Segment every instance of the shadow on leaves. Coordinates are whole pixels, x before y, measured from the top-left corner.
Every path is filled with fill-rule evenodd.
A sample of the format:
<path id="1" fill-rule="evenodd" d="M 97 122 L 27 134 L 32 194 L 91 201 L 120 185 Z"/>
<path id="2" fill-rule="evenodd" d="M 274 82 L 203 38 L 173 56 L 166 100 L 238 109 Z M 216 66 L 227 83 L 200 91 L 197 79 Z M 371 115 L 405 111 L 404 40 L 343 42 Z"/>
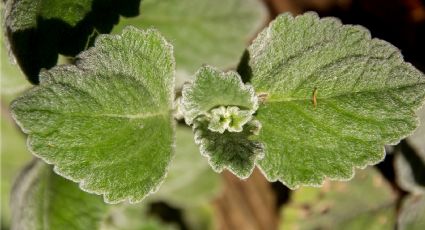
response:
<path id="1" fill-rule="evenodd" d="M 114 25 L 118 23 L 120 15 L 127 17 L 133 17 L 139 15 L 140 0 L 93 0 L 91 10 L 76 26 L 71 26 L 64 21 L 57 19 L 44 19 L 38 15 L 37 20 L 37 27 L 14 32 L 10 28 L 6 28 L 6 32 L 8 37 L 11 48 L 19 65 L 31 83 L 35 84 L 39 83 L 39 71 L 44 68 L 48 69 L 56 65 L 59 53 L 66 56 L 74 56 L 93 44 L 95 39 L 98 34 L 109 33 L 112 29 Z"/>

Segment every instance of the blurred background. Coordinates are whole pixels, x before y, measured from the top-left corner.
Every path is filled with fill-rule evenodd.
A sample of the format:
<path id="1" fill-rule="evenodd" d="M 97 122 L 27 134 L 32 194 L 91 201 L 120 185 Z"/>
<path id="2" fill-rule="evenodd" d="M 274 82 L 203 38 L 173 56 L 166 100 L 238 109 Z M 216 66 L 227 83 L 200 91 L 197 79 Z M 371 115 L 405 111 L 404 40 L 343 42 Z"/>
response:
<path id="1" fill-rule="evenodd" d="M 192 74 L 203 64 L 210 64 L 226 70 L 236 69 L 243 52 L 257 33 L 279 14 L 289 12 L 295 15 L 308 11 L 316 11 L 321 17 L 330 16 L 337 17 L 345 24 L 359 24 L 369 29 L 372 36 L 388 41 L 400 49 L 406 60 L 425 73 L 425 0 L 181 0 L 160 1 L 156 0 L 131 1 L 127 0 L 121 3 L 129 7 L 122 10 L 101 4 L 118 4 L 113 1 L 106 3 L 94 1 L 90 12 L 83 17 L 80 23 L 69 25 L 59 20 L 40 17 L 36 22 L 36 26 L 18 33 L 2 23 L 1 76 L 1 229 L 10 229 L 11 224 L 19 227 L 18 222 L 27 221 L 36 223 L 38 218 L 49 218 L 63 229 L 240 229 L 248 230 L 271 229 L 425 229 L 425 126 L 421 126 L 415 133 L 395 146 L 386 146 L 387 155 L 384 161 L 375 166 L 356 170 L 356 177 L 348 182 L 327 182 L 320 188 L 306 187 L 292 191 L 279 182 L 269 183 L 257 169 L 248 180 L 240 180 L 228 172 L 215 174 L 194 145 L 192 131 L 180 123 L 178 128 L 176 156 L 166 180 L 157 193 L 138 204 L 105 205 L 100 197 L 82 192 L 76 184 L 54 174 L 49 166 L 33 158 L 26 148 L 25 137 L 13 121 L 9 112 L 9 103 L 32 85 L 38 83 L 38 72 L 43 68 L 50 68 L 57 64 L 72 63 L 76 54 L 90 46 L 99 33 L 119 33 L 127 24 L 143 28 L 156 27 L 174 45 L 177 64 L 177 96 L 183 83 L 191 79 Z M 22 210 L 43 211 L 44 217 L 26 217 Z M 41 198 L 50 202 L 47 208 L 37 209 Z M 417 112 L 421 120 L 425 124 L 425 108 Z M 2 19 L 9 0 L 2 0 Z M 10 49 L 16 54 L 16 60 L 8 55 Z M 115 19 L 110 21 L 104 19 L 105 14 Z M 47 189 L 50 195 L 41 196 Z"/>

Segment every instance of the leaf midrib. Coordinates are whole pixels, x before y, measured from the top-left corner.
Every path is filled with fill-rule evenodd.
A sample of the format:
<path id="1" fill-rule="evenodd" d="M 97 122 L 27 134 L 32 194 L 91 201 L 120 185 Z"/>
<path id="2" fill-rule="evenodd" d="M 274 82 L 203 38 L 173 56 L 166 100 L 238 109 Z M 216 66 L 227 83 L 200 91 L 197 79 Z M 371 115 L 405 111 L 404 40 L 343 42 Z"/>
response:
<path id="1" fill-rule="evenodd" d="M 34 109 L 32 110 L 26 110 L 26 112 L 31 111 L 36 111 L 45 112 L 49 113 L 62 114 L 66 116 L 72 116 L 93 117 L 105 117 L 118 118 L 137 119 L 141 119 L 153 117 L 166 116 L 171 113 L 171 111 L 167 109 L 162 112 L 150 112 L 134 114 L 118 114 L 106 113 L 100 114 L 90 113 L 75 113 L 64 111 L 51 110 L 45 109 Z"/>
<path id="2" fill-rule="evenodd" d="M 332 95 L 325 97 L 323 97 L 317 96 L 316 99 L 333 99 L 344 96 L 346 97 L 349 96 L 358 95 L 356 94 L 372 93 L 374 94 L 379 93 L 386 92 L 394 90 L 403 90 L 412 87 L 421 86 L 419 85 L 425 86 L 425 81 L 414 84 L 410 84 L 394 87 L 383 88 L 376 90 L 369 90 L 352 92 L 348 92 Z M 312 94 L 308 96 L 310 97 L 299 98 L 295 97 L 285 97 L 285 96 L 277 98 L 266 99 L 264 103 L 276 102 L 280 102 L 301 101 L 311 101 L 313 97 Z M 271 96 L 274 93 L 270 93 Z"/>

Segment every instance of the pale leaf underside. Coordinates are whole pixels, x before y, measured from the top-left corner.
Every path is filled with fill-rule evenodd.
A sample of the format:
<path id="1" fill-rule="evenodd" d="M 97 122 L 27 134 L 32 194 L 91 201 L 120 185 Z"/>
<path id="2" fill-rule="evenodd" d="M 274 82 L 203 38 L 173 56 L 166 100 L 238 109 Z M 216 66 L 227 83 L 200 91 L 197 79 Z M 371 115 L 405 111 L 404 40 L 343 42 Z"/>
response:
<path id="1" fill-rule="evenodd" d="M 264 156 L 263 145 L 258 141 L 252 139 L 252 137 L 256 135 L 261 127 L 258 121 L 251 121 L 246 124 L 241 132 L 232 132 L 226 131 L 223 133 L 215 132 L 208 129 L 208 121 L 200 119 L 194 123 L 195 141 L 200 147 L 201 154 L 207 157 L 212 168 L 217 172 L 221 172 L 225 169 L 229 170 L 240 178 L 244 179 L 250 176 L 255 166 L 256 161 Z"/>
<path id="2" fill-rule="evenodd" d="M 201 153 L 209 158 L 209 162 L 215 171 L 220 172 L 226 168 L 241 178 L 247 178 L 251 173 L 257 159 L 263 157 L 263 145 L 257 141 L 251 140 L 253 136 L 257 135 L 261 125 L 256 121 L 252 121 L 252 116 L 258 107 L 258 100 L 252 87 L 243 83 L 239 75 L 235 72 L 230 72 L 224 73 L 211 67 L 205 66 L 200 69 L 196 74 L 194 82 L 186 84 L 183 88 L 181 106 L 187 124 L 193 124 L 193 129 L 195 133 L 195 141 L 200 147 Z"/>

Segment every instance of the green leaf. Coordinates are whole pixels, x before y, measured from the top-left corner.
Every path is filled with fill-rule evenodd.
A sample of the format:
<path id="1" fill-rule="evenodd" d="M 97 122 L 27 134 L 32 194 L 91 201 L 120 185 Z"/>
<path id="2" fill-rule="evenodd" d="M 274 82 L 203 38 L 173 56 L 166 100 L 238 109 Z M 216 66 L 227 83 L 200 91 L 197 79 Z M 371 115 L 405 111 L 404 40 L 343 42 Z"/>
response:
<path id="1" fill-rule="evenodd" d="M 224 73 L 212 67 L 204 66 L 196 73 L 194 82 L 185 84 L 183 88 L 181 106 L 182 104 L 182 110 L 186 123 L 190 125 L 193 124 L 195 118 L 202 116 L 212 117 L 211 110 L 220 106 L 236 106 L 241 109 L 249 111 L 251 116 L 255 112 L 258 107 L 258 100 L 251 85 L 245 85 L 242 81 L 239 75 L 235 72 L 231 71 Z"/>
<path id="2" fill-rule="evenodd" d="M 397 223 L 397 229 L 402 230 L 422 230 L 425 225 L 425 195 L 410 195 L 406 197 L 403 201 Z"/>
<path id="3" fill-rule="evenodd" d="M 139 11 L 140 0 L 105 0 L 101 1 L 95 0 L 8 0 L 5 4 L 4 19 L 5 31 L 8 37 L 11 48 L 17 60 L 23 71 L 32 83 L 39 83 L 39 71 L 43 68 L 50 68 L 57 64 L 58 53 L 70 56 L 74 56 L 91 44 L 98 33 L 108 33 L 112 30 L 112 26 L 118 22 L 119 15 L 130 16 L 134 16 L 138 15 Z"/>
<path id="4" fill-rule="evenodd" d="M 141 4 L 141 15 L 135 18 L 122 18 L 119 24 L 114 28 L 113 32 L 119 32 L 127 25 L 132 25 L 142 28 L 148 28 L 153 27 L 158 29 L 174 45 L 177 65 L 177 86 L 181 86 L 185 80 L 192 77 L 194 72 L 203 64 L 208 64 L 227 69 L 236 65 L 247 43 L 267 21 L 267 12 L 263 3 L 258 0 L 168 0 L 164 1 L 152 0 L 143 0 Z"/>
<path id="5" fill-rule="evenodd" d="M 264 159 L 258 164 L 269 180 L 279 180 L 291 188 L 296 188 L 301 185 L 320 185 L 325 178 L 344 180 L 351 178 L 354 172 L 353 167 L 364 167 L 381 161 L 384 157 L 384 144 L 393 144 L 412 133 L 418 123 L 414 113 L 423 103 L 425 95 L 425 77 L 410 64 L 404 62 L 398 49 L 386 42 L 378 39 L 371 39 L 368 31 L 361 26 L 343 25 L 334 18 L 319 19 L 315 13 L 308 13 L 294 18 L 288 14 L 281 15 L 263 31 L 259 35 L 248 49 L 250 66 L 252 75 L 243 77 L 250 79 L 256 91 L 262 98 L 263 103 L 259 106 L 256 117 L 263 125 L 258 139 L 265 144 L 266 151 Z"/>
<path id="6" fill-rule="evenodd" d="M 209 157 L 209 162 L 216 172 L 220 172 L 226 168 L 241 178 L 247 178 L 252 172 L 254 168 L 256 160 L 263 157 L 263 145 L 257 141 L 252 140 L 262 125 L 257 121 L 252 119 L 255 112 L 258 107 L 258 100 L 251 85 L 245 85 L 238 74 L 232 71 L 225 73 L 219 71 L 211 67 L 205 66 L 200 69 L 196 74 L 194 82 L 185 84 L 182 91 L 181 108 L 184 117 L 187 124 L 192 125 L 195 133 L 195 141 L 200 147 L 202 155 Z"/>
<path id="7" fill-rule="evenodd" d="M 155 191 L 165 176 L 168 165 L 173 155 L 173 130 L 174 124 L 171 113 L 173 100 L 174 66 L 172 48 L 156 30 L 143 31 L 130 27 L 123 31 L 122 36 L 102 35 L 96 42 L 95 47 L 81 54 L 76 66 L 70 65 L 59 66 L 42 73 L 40 86 L 34 88 L 12 103 L 12 110 L 16 121 L 29 136 L 28 144 L 31 151 L 37 156 L 54 165 L 57 173 L 79 183 L 82 189 L 98 194 L 103 194 L 106 202 L 115 203 L 128 199 L 131 203 L 140 201 L 148 194 Z"/>
<path id="8" fill-rule="evenodd" d="M 291 200 L 289 204 L 283 208 L 281 215 L 281 222 L 280 229 L 320 229 L 324 230 L 333 229 L 343 229 L 352 230 L 362 229 L 385 230 L 394 228 L 396 213 L 396 195 L 389 184 L 385 180 L 374 168 L 369 168 L 365 170 L 358 171 L 354 179 L 349 182 L 334 182 L 326 181 L 323 187 L 319 188 L 304 187 L 297 190 L 291 195 Z"/>
<path id="9" fill-rule="evenodd" d="M 77 185 L 53 173 L 51 168 L 39 160 L 35 160 L 23 170 L 16 183 L 12 195 L 12 206 L 13 216 L 12 229 L 27 230 L 60 229 L 78 230 L 83 229 L 99 229 L 101 222 L 107 211 L 108 207 L 99 196 L 92 195 L 80 190 Z"/>
<path id="10" fill-rule="evenodd" d="M 209 120 L 204 119 L 198 119 L 195 123 L 193 127 L 195 134 L 195 142 L 200 146 L 201 154 L 207 157 L 210 164 L 214 170 L 219 173 L 226 169 L 227 169 L 242 179 L 248 178 L 251 174 L 255 166 L 256 161 L 264 157 L 264 150 L 263 145 L 259 141 L 253 140 L 261 126 L 258 121 L 254 120 L 247 123 L 241 132 L 231 132 L 227 131 L 222 133 L 211 131 L 208 127 Z"/>
<path id="11" fill-rule="evenodd" d="M 183 221 L 189 229 L 212 229 L 213 216 L 211 202 L 214 196 L 218 194 L 220 186 L 220 178 L 218 174 L 211 170 L 210 166 L 199 153 L 199 149 L 193 140 L 193 134 L 190 128 L 186 126 L 181 125 L 176 128 L 176 153 L 165 180 L 158 192 L 150 196 L 142 203 L 129 205 L 125 204 L 117 206 L 112 210 L 102 226 L 102 230 L 114 230 L 169 229 L 178 229 L 179 226 L 162 223 L 159 219 L 148 210 L 152 210 L 151 202 L 165 202 L 175 208 L 181 210 Z"/>

